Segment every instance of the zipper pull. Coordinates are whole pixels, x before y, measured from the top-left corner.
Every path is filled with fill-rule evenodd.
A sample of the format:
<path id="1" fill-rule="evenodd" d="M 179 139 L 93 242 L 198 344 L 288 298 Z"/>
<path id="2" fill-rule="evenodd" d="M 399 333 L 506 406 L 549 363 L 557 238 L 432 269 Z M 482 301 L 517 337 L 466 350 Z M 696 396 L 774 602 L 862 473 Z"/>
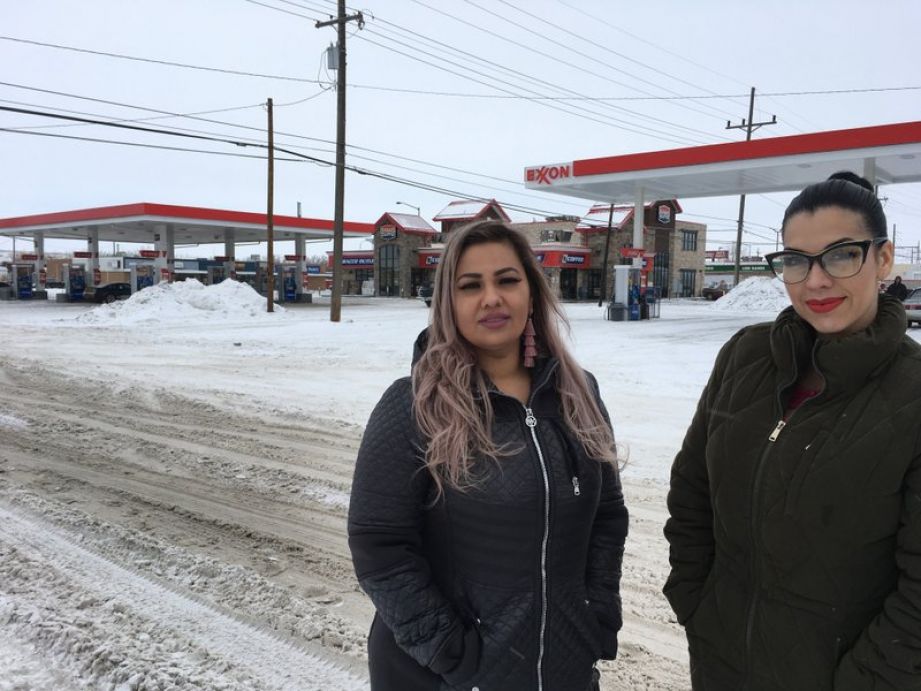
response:
<path id="1" fill-rule="evenodd" d="M 531 409 L 525 406 L 526 416 L 526 421 L 525 419 L 526 425 L 530 428 L 534 428 L 537 424 L 537 420 L 533 413 Z"/>
<path id="2" fill-rule="evenodd" d="M 573 492 L 575 496 L 580 496 L 581 492 L 578 477 L 574 475 L 572 478 Z"/>
<path id="3" fill-rule="evenodd" d="M 772 432 L 769 437 L 769 442 L 775 442 L 780 434 L 782 430 L 787 424 L 784 420 L 780 420 Z"/>

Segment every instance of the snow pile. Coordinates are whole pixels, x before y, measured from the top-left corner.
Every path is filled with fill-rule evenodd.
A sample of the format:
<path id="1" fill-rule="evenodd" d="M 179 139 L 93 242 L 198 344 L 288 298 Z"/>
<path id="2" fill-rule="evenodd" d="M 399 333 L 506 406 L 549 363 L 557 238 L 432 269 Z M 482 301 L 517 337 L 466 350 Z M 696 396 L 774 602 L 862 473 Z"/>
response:
<path id="1" fill-rule="evenodd" d="M 97 307 L 76 318 L 83 323 L 127 325 L 143 322 L 195 322 L 204 319 L 210 321 L 220 321 L 228 319 L 257 318 L 266 315 L 266 298 L 260 295 L 248 284 L 227 279 L 218 284 L 207 286 L 194 279 L 173 283 L 160 283 L 135 293 L 127 300 Z M 285 309 L 275 304 L 275 313 L 283 313 Z"/>
<path id="2" fill-rule="evenodd" d="M 753 277 L 742 281 L 728 293 L 714 303 L 713 307 L 720 310 L 778 312 L 791 304 L 783 283 L 779 278 Z"/>

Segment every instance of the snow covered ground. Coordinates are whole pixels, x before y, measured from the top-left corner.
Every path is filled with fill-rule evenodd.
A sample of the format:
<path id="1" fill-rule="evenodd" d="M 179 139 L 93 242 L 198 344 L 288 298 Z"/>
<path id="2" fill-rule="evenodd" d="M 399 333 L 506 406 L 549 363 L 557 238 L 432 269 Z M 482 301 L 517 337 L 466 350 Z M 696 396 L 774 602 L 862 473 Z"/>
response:
<path id="1" fill-rule="evenodd" d="M 114 306 L 0 302 L 0 610 L 0 689 L 312 689 L 333 691 L 365 688 L 364 639 L 373 609 L 354 581 L 344 536 L 352 464 L 365 419 L 392 379 L 408 374 L 413 340 L 426 323 L 429 311 L 418 301 L 346 297 L 340 324 L 328 322 L 328 305 L 297 305 L 265 315 L 263 301 L 234 283 L 207 289 L 190 283 L 142 293 Z M 567 304 L 573 347 L 581 363 L 595 373 L 629 462 L 623 477 L 632 519 L 624 575 L 625 624 L 619 661 L 604 665 L 603 689 L 680 689 L 688 687 L 684 638 L 659 590 L 667 570 L 667 548 L 661 534 L 668 469 L 720 346 L 741 326 L 772 318 L 781 307 L 774 285 L 745 283 L 718 302 L 665 301 L 658 321 L 606 322 L 595 304 Z"/>

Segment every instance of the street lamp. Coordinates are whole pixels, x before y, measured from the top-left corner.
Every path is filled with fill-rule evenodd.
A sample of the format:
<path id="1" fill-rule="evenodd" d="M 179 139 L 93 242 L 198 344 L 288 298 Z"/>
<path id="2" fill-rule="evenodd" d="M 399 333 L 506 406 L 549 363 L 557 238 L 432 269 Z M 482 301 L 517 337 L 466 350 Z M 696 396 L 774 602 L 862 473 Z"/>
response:
<path id="1" fill-rule="evenodd" d="M 418 206 L 401 201 L 394 202 L 398 205 L 403 205 L 408 206 L 415 209 L 416 210 L 416 214 L 417 216 L 421 216 L 421 208 Z"/>

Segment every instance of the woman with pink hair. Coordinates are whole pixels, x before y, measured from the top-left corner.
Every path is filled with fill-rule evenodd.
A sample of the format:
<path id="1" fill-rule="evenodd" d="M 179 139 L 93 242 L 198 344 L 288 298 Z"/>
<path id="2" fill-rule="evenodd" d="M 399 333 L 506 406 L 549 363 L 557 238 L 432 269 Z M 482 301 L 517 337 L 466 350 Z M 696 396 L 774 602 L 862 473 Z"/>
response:
<path id="1" fill-rule="evenodd" d="M 619 587 L 627 522 L 612 431 L 594 378 L 579 367 L 568 352 L 556 325 L 565 319 L 523 235 L 498 221 L 482 221 L 451 232 L 436 275 L 430 325 L 418 345 L 412 376 L 396 381 L 386 392 L 370 417 L 357 459 L 349 515 L 349 542 L 359 583 L 377 608 L 367 644 L 372 691 L 446 689 L 587 691 L 598 686 L 597 659 L 614 659 L 622 620 Z"/>

